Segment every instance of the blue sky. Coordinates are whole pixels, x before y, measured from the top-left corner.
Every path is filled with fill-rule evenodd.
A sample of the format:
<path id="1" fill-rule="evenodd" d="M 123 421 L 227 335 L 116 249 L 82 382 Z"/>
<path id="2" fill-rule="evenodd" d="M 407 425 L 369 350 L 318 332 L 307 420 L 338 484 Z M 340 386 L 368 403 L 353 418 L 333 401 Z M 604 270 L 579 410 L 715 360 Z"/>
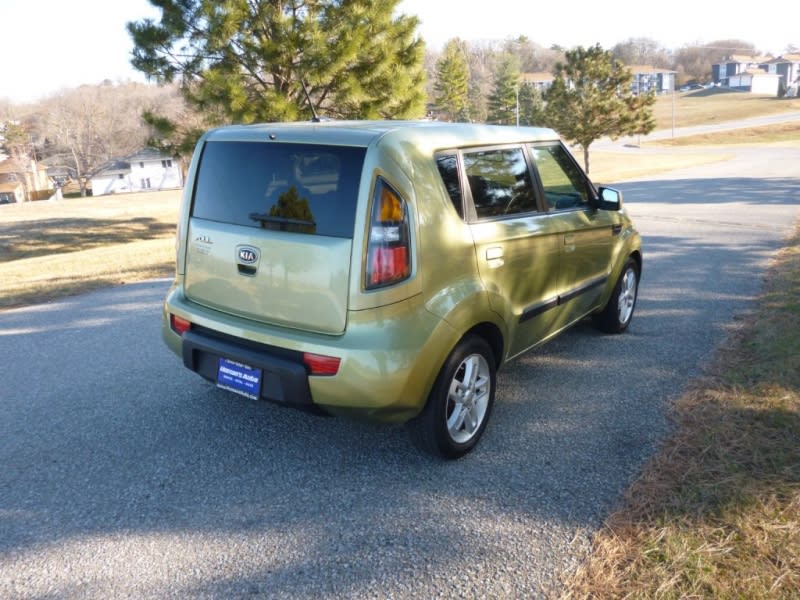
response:
<path id="1" fill-rule="evenodd" d="M 555 44 L 567 47 L 599 43 L 608 48 L 631 37 L 648 37 L 668 48 L 723 39 L 738 38 L 755 44 L 759 49 L 779 54 L 790 44 L 800 47 L 800 13 L 797 0 L 763 0 L 737 12 L 742 3 L 707 0 L 674 0 L 660 4 L 656 12 L 652 4 L 638 0 L 572 0 L 568 2 L 535 2 L 531 0 L 493 0 L 479 3 L 462 0 L 401 0 L 399 11 L 418 15 L 421 20 L 420 33 L 430 47 L 437 49 L 448 39 L 456 36 L 468 40 L 498 40 L 524 35 L 544 46 Z M 56 92 L 62 88 L 104 81 L 144 80 L 130 67 L 129 58 L 132 45 L 125 28 L 125 22 L 159 14 L 146 0 L 0 0 L 0 22 L 3 32 L 0 36 L 0 99 L 8 98 L 15 102 L 30 101 Z"/>

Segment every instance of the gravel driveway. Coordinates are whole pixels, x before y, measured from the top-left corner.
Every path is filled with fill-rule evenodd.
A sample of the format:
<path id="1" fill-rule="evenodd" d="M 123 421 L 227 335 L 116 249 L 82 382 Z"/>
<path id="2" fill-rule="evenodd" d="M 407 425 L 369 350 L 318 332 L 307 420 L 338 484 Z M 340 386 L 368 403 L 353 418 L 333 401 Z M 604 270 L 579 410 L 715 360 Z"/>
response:
<path id="1" fill-rule="evenodd" d="M 584 324 L 501 371 L 495 413 L 478 450 L 458 462 L 442 463 L 416 453 L 402 429 L 313 416 L 223 393 L 185 370 L 160 342 L 160 304 L 168 284 L 165 280 L 126 286 L 0 314 L 0 598 L 535 598 L 558 594 L 563 573 L 577 566 L 591 535 L 668 429 L 665 409 L 703 365 L 759 291 L 765 265 L 800 213 L 800 149 L 738 150 L 734 160 L 620 185 L 644 239 L 645 267 L 637 312 L 627 335 L 606 337 Z"/>

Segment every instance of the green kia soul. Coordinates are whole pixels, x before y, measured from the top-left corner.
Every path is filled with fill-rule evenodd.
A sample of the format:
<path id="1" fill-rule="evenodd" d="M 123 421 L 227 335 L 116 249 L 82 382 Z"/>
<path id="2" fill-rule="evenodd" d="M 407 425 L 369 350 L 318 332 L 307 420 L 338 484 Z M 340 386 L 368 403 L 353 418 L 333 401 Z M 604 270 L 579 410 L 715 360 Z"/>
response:
<path id="1" fill-rule="evenodd" d="M 476 446 L 489 420 L 496 390 L 496 373 L 502 365 L 590 315 L 602 330 L 618 334 L 628 327 L 634 311 L 642 262 L 640 237 L 623 208 L 619 191 L 594 187 L 553 130 L 428 122 L 361 121 L 272 124 L 224 127 L 207 132 L 196 146 L 184 192 L 178 226 L 176 277 L 164 304 L 164 339 L 186 367 L 234 394 L 298 408 L 407 424 L 412 440 L 422 449 L 447 458 L 459 457 Z"/>

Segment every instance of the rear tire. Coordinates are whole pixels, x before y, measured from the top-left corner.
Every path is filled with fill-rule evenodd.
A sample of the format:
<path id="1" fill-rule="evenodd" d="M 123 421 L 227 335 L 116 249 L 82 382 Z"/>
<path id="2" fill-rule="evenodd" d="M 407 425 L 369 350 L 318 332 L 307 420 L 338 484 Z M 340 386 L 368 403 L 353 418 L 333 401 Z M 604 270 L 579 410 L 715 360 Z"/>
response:
<path id="1" fill-rule="evenodd" d="M 407 424 L 410 436 L 415 445 L 422 451 L 448 459 L 456 459 L 470 451 L 479 441 L 487 425 L 493 405 L 496 385 L 496 365 L 493 353 L 488 343 L 481 337 L 469 335 L 458 343 L 445 362 L 435 382 L 422 412 Z"/>
<path id="2" fill-rule="evenodd" d="M 594 323 L 598 328 L 607 333 L 621 333 L 626 330 L 632 319 L 636 301 L 638 296 L 639 270 L 635 260 L 629 259 L 626 263 L 610 297 L 607 304 L 602 311 L 594 315 Z"/>

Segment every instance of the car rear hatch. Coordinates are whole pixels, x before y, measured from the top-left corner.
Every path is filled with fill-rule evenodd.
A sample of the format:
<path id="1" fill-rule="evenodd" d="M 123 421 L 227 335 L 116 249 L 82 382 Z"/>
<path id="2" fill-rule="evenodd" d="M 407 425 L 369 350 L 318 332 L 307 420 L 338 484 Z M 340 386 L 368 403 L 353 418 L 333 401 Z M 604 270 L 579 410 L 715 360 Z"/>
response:
<path id="1" fill-rule="evenodd" d="M 357 147 L 260 141 L 207 141 L 203 148 L 195 179 L 187 236 L 184 282 L 186 299 L 226 313 L 266 323 L 337 335 L 345 330 L 356 205 L 365 149 Z"/>

